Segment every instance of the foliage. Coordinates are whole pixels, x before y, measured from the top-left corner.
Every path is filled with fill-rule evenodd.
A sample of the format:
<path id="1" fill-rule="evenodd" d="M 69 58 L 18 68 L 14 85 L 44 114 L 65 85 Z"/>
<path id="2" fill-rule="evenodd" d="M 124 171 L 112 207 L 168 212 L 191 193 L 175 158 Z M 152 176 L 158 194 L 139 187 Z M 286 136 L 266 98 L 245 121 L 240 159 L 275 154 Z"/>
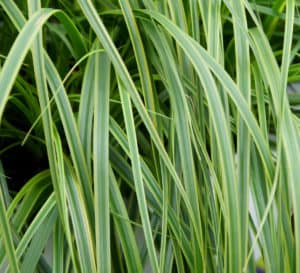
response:
<path id="1" fill-rule="evenodd" d="M 300 273 L 300 218 L 300 169 L 299 114 L 300 92 L 286 92 L 288 85 L 299 81 L 299 25 L 298 4 L 293 0 L 216 0 L 162 1 L 144 0 L 94 1 L 86 0 L 70 1 L 34 0 L 22 1 L 0 0 L 0 183 L 0 266 L 5 272 L 125 272 L 182 273 L 189 272 L 222 273 L 257 272 L 252 248 L 258 244 L 265 272 Z M 45 256 L 44 250 L 50 244 L 51 258 Z M 249 212 L 249 199 L 255 207 Z"/>

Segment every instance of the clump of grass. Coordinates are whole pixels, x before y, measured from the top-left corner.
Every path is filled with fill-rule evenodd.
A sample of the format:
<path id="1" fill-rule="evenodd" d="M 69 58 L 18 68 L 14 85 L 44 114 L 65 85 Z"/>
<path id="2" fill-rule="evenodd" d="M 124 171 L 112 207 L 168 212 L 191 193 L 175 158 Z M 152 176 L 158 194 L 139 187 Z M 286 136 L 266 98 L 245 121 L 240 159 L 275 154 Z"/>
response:
<path id="1" fill-rule="evenodd" d="M 259 249 L 261 256 L 259 265 L 267 272 L 300 272 L 300 217 L 299 180 L 300 174 L 298 105 L 300 92 L 290 93 L 286 91 L 289 84 L 299 81 L 298 32 L 300 22 L 295 1 L 191 1 L 160 1 L 142 0 L 99 1 L 94 4 L 90 1 L 18 1 L 0 0 L 0 29 L 10 31 L 1 36 L 0 58 L 0 174 L 0 231 L 1 237 L 0 268 L 9 272 L 159 272 L 226 272 L 230 273 L 255 272 L 258 264 L 253 255 L 254 246 Z M 27 156 L 21 157 L 22 144 L 26 146 Z M 44 252 L 45 248 L 51 249 L 51 259 Z M 17 180 L 23 183 L 17 188 L 13 187 Z M 254 209 L 248 210 L 250 197 Z"/>

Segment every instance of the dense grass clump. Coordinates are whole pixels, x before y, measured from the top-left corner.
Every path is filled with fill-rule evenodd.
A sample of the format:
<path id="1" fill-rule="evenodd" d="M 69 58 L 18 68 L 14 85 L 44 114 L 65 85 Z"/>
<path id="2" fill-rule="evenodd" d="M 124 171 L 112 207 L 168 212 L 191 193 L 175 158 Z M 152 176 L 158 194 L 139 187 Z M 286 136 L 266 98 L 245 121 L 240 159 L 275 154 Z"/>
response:
<path id="1" fill-rule="evenodd" d="M 0 0 L 0 269 L 4 272 L 59 272 L 104 273 L 110 272 L 197 273 L 255 273 L 259 267 L 269 273 L 300 273 L 300 174 L 299 87 L 287 88 L 300 80 L 299 51 L 300 47 L 298 3 L 293 0 L 222 0 L 156 1 L 152 0 L 48 1 L 33 0 L 23 1 Z"/>

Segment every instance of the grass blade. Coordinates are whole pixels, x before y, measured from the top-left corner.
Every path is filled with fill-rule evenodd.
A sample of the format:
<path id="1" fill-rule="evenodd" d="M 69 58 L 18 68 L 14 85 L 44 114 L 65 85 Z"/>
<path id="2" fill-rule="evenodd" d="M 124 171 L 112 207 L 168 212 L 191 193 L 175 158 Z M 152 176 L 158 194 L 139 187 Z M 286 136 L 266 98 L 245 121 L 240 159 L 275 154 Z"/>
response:
<path id="1" fill-rule="evenodd" d="M 142 221 L 143 229 L 148 250 L 148 254 L 150 259 L 152 270 L 156 273 L 160 272 L 157 259 L 156 254 L 152 232 L 149 218 L 148 214 L 148 210 L 146 200 L 140 164 L 140 160 L 138 154 L 138 150 L 134 123 L 131 104 L 129 95 L 123 87 L 121 83 L 119 83 L 120 94 L 122 103 L 127 134 L 128 134 L 128 142 L 130 150 L 132 167 L 133 171 L 133 175 L 137 194 L 138 203 Z"/>
<path id="2" fill-rule="evenodd" d="M 2 189 L 1 188 L 0 195 L 0 229 L 2 240 L 6 253 L 8 259 L 9 267 L 11 271 L 12 272 L 16 272 L 16 273 L 20 272 L 19 265 L 13 241 L 13 237 L 10 228 L 10 224 L 7 216 L 5 202 Z"/>
<path id="3" fill-rule="evenodd" d="M 93 86 L 94 94 L 94 137 L 93 135 L 94 145 L 93 157 L 94 159 L 94 184 L 95 216 L 96 250 L 96 255 L 98 270 L 98 272 L 111 272 L 110 232 L 109 197 L 109 105 L 110 83 L 110 72 L 111 68 L 110 61 L 104 52 L 99 54 L 95 55 L 94 78 Z"/>

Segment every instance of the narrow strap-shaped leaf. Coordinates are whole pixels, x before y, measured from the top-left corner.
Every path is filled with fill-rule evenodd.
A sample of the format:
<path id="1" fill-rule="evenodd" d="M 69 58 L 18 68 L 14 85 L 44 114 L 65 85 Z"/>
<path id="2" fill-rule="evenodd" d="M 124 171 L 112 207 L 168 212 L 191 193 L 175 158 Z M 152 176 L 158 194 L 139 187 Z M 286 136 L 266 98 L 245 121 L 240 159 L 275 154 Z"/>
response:
<path id="1" fill-rule="evenodd" d="M 194 259 L 196 268 L 201 268 L 203 264 L 201 252 L 202 233 L 202 229 L 200 217 L 199 202 L 195 170 L 192 148 L 190 132 L 191 117 L 186 98 L 186 95 L 177 70 L 175 69 L 176 65 L 173 61 L 171 51 L 167 43 L 162 34 L 158 32 L 156 28 L 152 28 L 149 26 L 145 25 L 148 34 L 156 48 L 160 61 L 161 59 L 162 70 L 165 71 L 166 85 L 170 97 L 172 108 L 174 108 L 174 123 L 180 154 L 180 163 L 182 168 L 183 180 L 187 194 L 192 205 L 193 211 L 190 215 L 191 221 L 191 229 L 194 222 L 196 229 L 192 232 L 195 237 L 193 241 L 195 251 L 199 256 Z"/>
<path id="2" fill-rule="evenodd" d="M 55 206 L 55 199 L 54 194 L 53 194 L 49 196 L 49 197 L 34 219 L 30 225 L 27 229 L 25 234 L 23 236 L 18 245 L 16 252 L 16 258 L 17 256 L 19 261 L 21 259 L 20 258 L 24 253 L 29 244 L 36 233 L 36 232 L 42 224 L 43 222 L 49 215 L 53 210 Z M 10 271 L 13 272 L 21 272 L 19 271 Z"/>
<path id="3" fill-rule="evenodd" d="M 65 163 L 65 168 L 66 190 L 67 197 L 70 214 L 70 219 L 72 223 L 73 230 L 73 234 L 75 239 L 76 251 L 78 254 L 77 258 L 80 264 L 81 272 L 88 272 L 95 273 L 97 272 L 95 254 L 94 243 L 94 239 L 93 228 L 90 226 L 88 216 L 89 218 L 87 206 L 84 199 L 84 194 L 78 182 L 72 168 L 71 164 L 66 160 Z"/>
<path id="4" fill-rule="evenodd" d="M 226 72 L 197 42 L 184 33 L 165 17 L 159 13 L 153 12 L 149 13 L 146 11 L 137 11 L 137 13 L 141 13 L 143 18 L 145 13 L 162 24 L 165 29 L 169 31 L 172 36 L 178 41 L 185 50 L 185 53 L 189 56 L 190 60 L 201 75 L 202 67 L 198 62 L 198 60 L 203 60 L 207 66 L 211 69 L 216 76 L 224 86 L 224 91 L 226 91 L 236 105 L 237 109 L 247 125 L 250 132 L 257 146 L 262 157 L 263 161 L 266 166 L 269 179 L 273 178 L 274 172 L 274 167 L 272 163 L 270 150 L 268 145 L 262 135 L 255 119 L 251 112 L 247 103 L 241 94 L 236 85 Z"/>
<path id="5" fill-rule="evenodd" d="M 90 172 L 92 167 L 89 163 L 92 155 L 92 138 L 93 118 L 94 98 L 95 92 L 91 92 L 92 86 L 95 81 L 95 75 L 93 71 L 95 67 L 95 56 L 91 55 L 88 59 L 84 72 L 81 90 L 79 109 L 78 116 L 78 128 L 81 142 L 83 146 L 84 152 L 88 165 L 89 170 Z"/>
<path id="6" fill-rule="evenodd" d="M 1 190 L 3 194 L 3 198 L 6 209 L 8 207 L 11 201 L 11 197 L 10 196 L 8 187 L 6 179 L 5 174 L 1 160 L 0 161 L 0 190 Z"/>
<path id="7" fill-rule="evenodd" d="M 107 53 L 126 90 L 130 92 L 131 98 L 140 115 L 140 116 L 148 130 L 155 145 L 164 163 L 173 177 L 177 187 L 182 190 L 181 182 L 168 155 L 165 150 L 165 148 L 150 118 L 148 113 L 143 104 L 136 88 L 123 61 L 111 39 L 109 35 L 90 0 L 86 1 L 79 0 L 80 5 L 84 13 L 85 14 L 98 37 L 103 47 Z M 182 197 L 185 202 L 187 207 L 191 207 L 190 203 L 187 197 L 183 195 Z"/>
<path id="8" fill-rule="evenodd" d="M 238 115 L 237 120 L 238 124 L 237 133 L 237 166 L 238 170 L 239 190 L 238 188 L 240 207 L 244 209 L 240 210 L 241 238 L 241 259 L 245 259 L 248 247 L 248 239 L 249 229 L 248 212 L 250 176 L 250 135 L 246 124 Z M 234 35 L 236 62 L 237 84 L 241 92 L 249 106 L 251 105 L 251 80 L 250 65 L 249 42 L 248 40 L 244 38 L 248 30 L 245 8 L 242 1 L 231 1 L 232 7 L 232 12 L 234 28 Z"/>
<path id="9" fill-rule="evenodd" d="M 63 124 L 66 137 L 71 154 L 71 156 L 75 169 L 77 175 L 78 175 L 80 182 L 79 186 L 83 188 L 84 192 L 84 196 L 86 201 L 89 212 L 89 220 L 92 224 L 94 220 L 93 213 L 93 202 L 91 186 L 91 175 L 88 170 L 87 166 L 86 159 L 84 155 L 83 149 L 73 111 L 64 86 L 56 68 L 49 57 L 44 53 L 45 59 L 45 63 L 48 81 L 60 114 L 60 118 Z"/>
<path id="10" fill-rule="evenodd" d="M 7 257 L 8 258 L 9 268 L 11 272 L 16 272 L 16 273 L 20 272 L 19 267 L 18 261 L 15 250 L 12 233 L 11 234 L 10 224 L 7 216 L 5 202 L 3 192 L 1 188 L 0 193 L 0 228 L 1 238 L 5 248 Z"/>
<path id="11" fill-rule="evenodd" d="M 38 33 L 45 22 L 53 15 L 59 11 L 51 9 L 43 9 L 38 12 L 27 22 L 14 43 L 8 55 L 6 60 L 0 73 L 0 121 L 1 121 L 5 106 L 8 100 L 10 92 L 18 72 L 27 53 L 34 39 Z"/>
<path id="12" fill-rule="evenodd" d="M 127 213 L 125 204 L 123 199 L 114 174 L 111 168 L 110 170 L 110 192 L 111 208 L 113 215 L 112 217 L 114 221 L 124 253 L 125 261 L 127 265 L 128 269 L 128 273 L 140 273 L 144 272 L 143 270 L 142 263 L 138 248 L 138 243 L 135 238 L 134 231 L 130 223 L 130 220 Z"/>
<path id="13" fill-rule="evenodd" d="M 94 81 L 92 84 L 94 95 L 94 124 L 93 128 L 94 132 L 93 139 L 94 179 L 94 192 L 95 220 L 96 256 L 98 271 L 100 273 L 107 273 L 111 272 L 110 232 L 109 181 L 109 113 L 110 75 L 111 65 L 106 53 L 100 53 L 95 55 L 94 72 Z"/>
<path id="14" fill-rule="evenodd" d="M 155 102 L 154 91 L 152 85 L 152 81 L 148 63 L 147 64 L 146 54 L 138 27 L 133 13 L 131 9 L 130 4 L 128 0 L 122 1 L 124 0 L 119 0 L 120 5 L 127 25 L 133 46 L 136 57 L 138 69 L 139 69 L 139 74 L 144 97 L 145 97 L 145 105 L 148 110 L 155 113 Z M 152 118 L 154 125 L 157 123 L 155 114 Z"/>
<path id="15" fill-rule="evenodd" d="M 57 209 L 53 208 L 51 212 L 49 212 L 48 217 L 44 219 L 44 222 L 40 223 L 40 224 L 33 238 L 32 238 L 30 246 L 27 249 L 21 264 L 20 268 L 21 272 L 26 273 L 34 273 L 36 270 L 36 266 L 40 258 L 43 254 L 43 250 L 44 250 L 47 243 L 48 242 L 49 244 L 49 237 L 58 218 L 58 213 Z"/>
<path id="16" fill-rule="evenodd" d="M 132 108 L 129 95 L 123 87 L 121 82 L 119 82 L 119 87 L 122 105 L 127 134 L 128 136 L 128 142 L 130 151 L 130 155 L 136 191 L 140 214 L 142 220 L 143 230 L 145 237 L 149 257 L 152 269 L 154 273 L 158 273 L 160 272 L 156 255 L 151 226 L 149 218 L 147 205 L 145 196 L 144 183 L 142 178 L 141 165 L 139 157 L 136 135 L 134 121 L 133 117 Z"/>

